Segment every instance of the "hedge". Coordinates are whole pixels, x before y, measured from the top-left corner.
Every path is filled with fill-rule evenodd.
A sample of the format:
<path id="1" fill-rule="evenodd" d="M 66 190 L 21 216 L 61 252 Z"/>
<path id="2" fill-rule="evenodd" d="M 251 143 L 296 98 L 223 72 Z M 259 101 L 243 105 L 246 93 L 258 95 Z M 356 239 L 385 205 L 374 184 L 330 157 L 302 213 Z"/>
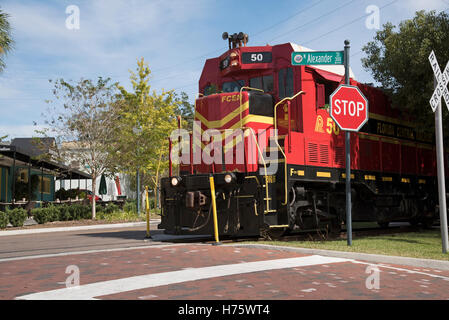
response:
<path id="1" fill-rule="evenodd" d="M 44 223 L 48 222 L 47 215 L 47 208 L 35 208 L 31 210 L 31 214 L 36 222 L 40 224 L 44 224 Z"/>
<path id="2" fill-rule="evenodd" d="M 0 212 L 0 229 L 5 229 L 7 227 L 8 221 L 8 217 L 6 213 L 1 211 Z"/>
<path id="3" fill-rule="evenodd" d="M 73 220 L 71 210 L 69 205 L 62 205 L 60 206 L 59 207 L 59 221 L 66 221 Z"/>
<path id="4" fill-rule="evenodd" d="M 32 209 L 31 213 L 36 221 L 40 224 L 48 222 L 57 221 L 64 221 L 84 219 L 91 219 L 91 207 L 89 206 L 78 204 L 73 204 L 71 205 L 63 205 L 57 206 L 51 205 L 47 207 L 43 208 L 38 208 Z"/>
<path id="5" fill-rule="evenodd" d="M 14 208 L 16 209 L 9 210 L 6 212 L 9 221 L 13 227 L 22 227 L 24 223 L 28 216 L 27 212 L 25 209 L 21 208 Z"/>

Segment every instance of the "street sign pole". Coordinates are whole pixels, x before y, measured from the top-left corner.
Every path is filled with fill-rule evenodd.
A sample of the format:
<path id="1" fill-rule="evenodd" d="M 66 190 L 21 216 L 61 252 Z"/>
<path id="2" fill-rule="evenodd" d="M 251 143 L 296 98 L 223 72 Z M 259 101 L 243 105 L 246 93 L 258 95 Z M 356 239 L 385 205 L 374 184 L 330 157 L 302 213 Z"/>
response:
<path id="1" fill-rule="evenodd" d="M 346 130 L 345 133 L 345 138 L 346 160 L 346 218 L 347 240 L 347 245 L 350 246 L 352 245 L 352 225 L 351 202 L 351 185 L 350 152 L 350 131 Z M 349 74 L 349 56 L 350 44 L 349 40 L 345 40 L 344 53 L 345 80 L 345 85 L 350 85 Z"/>
<path id="2" fill-rule="evenodd" d="M 437 162 L 438 181 L 439 201 L 440 225 L 441 230 L 442 242 L 442 252 L 447 254 L 448 246 L 448 226 L 447 221 L 446 198 L 445 184 L 444 165 L 444 155 L 442 127 L 442 107 L 441 98 L 440 98 L 435 111 L 435 128 L 436 140 Z M 436 89 L 438 85 L 438 81 L 434 74 L 434 88 Z"/>

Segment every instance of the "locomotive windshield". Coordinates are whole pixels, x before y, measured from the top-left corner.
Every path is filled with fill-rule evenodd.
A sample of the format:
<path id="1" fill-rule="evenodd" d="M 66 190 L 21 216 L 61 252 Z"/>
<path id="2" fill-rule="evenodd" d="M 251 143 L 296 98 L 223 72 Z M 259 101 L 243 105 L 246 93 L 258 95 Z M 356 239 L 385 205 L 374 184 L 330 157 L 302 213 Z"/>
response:
<path id="1" fill-rule="evenodd" d="M 222 86 L 222 92 L 226 93 L 233 92 L 239 92 L 240 90 L 245 84 L 244 80 L 237 80 L 239 81 L 234 81 L 224 82 Z"/>
<path id="2" fill-rule="evenodd" d="M 273 90 L 273 76 L 271 75 L 266 75 L 268 76 L 264 76 L 252 78 L 251 77 L 249 86 L 253 88 L 256 88 L 261 89 L 265 92 L 272 92 Z"/>
<path id="3" fill-rule="evenodd" d="M 291 68 L 283 68 L 285 69 L 280 69 L 278 74 L 279 78 L 278 80 L 279 86 L 279 99 L 283 99 L 283 98 L 292 96 L 294 94 L 293 77 L 293 69 Z"/>

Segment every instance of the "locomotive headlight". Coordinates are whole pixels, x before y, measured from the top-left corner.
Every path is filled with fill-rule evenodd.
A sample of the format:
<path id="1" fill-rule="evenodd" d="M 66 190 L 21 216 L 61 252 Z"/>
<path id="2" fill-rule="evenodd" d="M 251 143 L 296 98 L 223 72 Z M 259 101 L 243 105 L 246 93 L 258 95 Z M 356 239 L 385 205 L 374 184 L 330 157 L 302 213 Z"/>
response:
<path id="1" fill-rule="evenodd" d="M 230 183 L 233 181 L 233 175 L 230 174 L 226 174 L 224 177 L 225 182 L 229 184 Z"/>
<path id="2" fill-rule="evenodd" d="M 181 180 L 181 178 L 179 177 L 172 177 L 171 180 L 171 185 L 174 187 L 178 185 L 179 185 L 179 184 Z"/>

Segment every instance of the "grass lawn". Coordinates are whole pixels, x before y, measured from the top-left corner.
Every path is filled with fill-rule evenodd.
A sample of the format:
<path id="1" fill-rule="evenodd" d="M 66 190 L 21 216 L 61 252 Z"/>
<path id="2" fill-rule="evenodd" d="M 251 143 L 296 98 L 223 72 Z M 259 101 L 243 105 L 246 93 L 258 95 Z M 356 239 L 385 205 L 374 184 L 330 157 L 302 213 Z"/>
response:
<path id="1" fill-rule="evenodd" d="M 443 254 L 442 249 L 441 234 L 439 229 L 433 230 L 425 230 L 418 232 L 403 233 L 379 235 L 374 236 L 358 237 L 353 236 L 352 246 L 348 248 L 346 239 L 342 239 L 322 241 L 258 241 L 257 244 L 266 244 L 320 249 L 378 254 L 419 258 L 444 260 L 449 261 L 449 254 Z"/>

